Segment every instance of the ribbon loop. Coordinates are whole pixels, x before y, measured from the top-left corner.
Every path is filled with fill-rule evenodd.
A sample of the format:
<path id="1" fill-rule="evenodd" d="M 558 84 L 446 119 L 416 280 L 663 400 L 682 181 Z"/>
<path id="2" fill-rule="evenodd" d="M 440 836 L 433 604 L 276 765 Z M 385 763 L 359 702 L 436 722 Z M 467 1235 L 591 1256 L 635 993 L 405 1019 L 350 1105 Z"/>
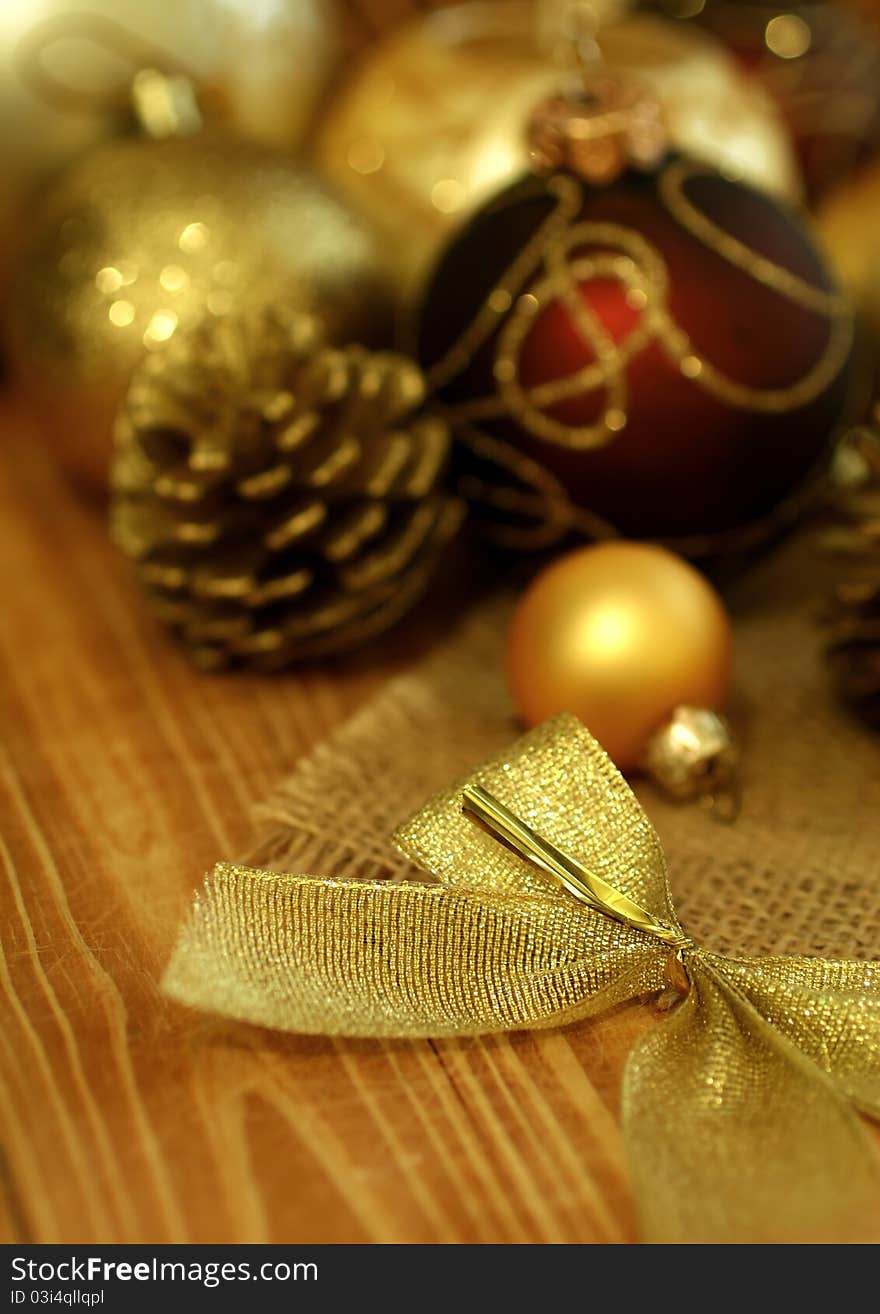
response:
<path id="1" fill-rule="evenodd" d="M 402 851 L 437 878 L 425 884 L 311 878 L 219 864 L 185 926 L 164 980 L 165 991 L 188 1004 L 277 1028 L 342 1036 L 403 1037 L 456 1036 L 570 1024 L 619 1002 L 674 986 L 681 998 L 635 1046 L 624 1072 L 623 1120 L 646 1237 L 665 1241 L 880 1240 L 880 1160 L 853 1107 L 880 1115 L 880 965 L 801 958 L 729 959 L 697 947 L 679 925 L 669 896 L 660 844 L 637 801 L 597 743 L 575 718 L 564 715 L 538 728 L 472 775 L 429 801 L 395 836 Z"/>
<path id="2" fill-rule="evenodd" d="M 480 784 L 466 784 L 462 791 L 462 808 L 486 826 L 500 841 L 508 844 L 523 857 L 557 879 L 568 892 L 595 910 L 653 936 L 676 949 L 691 947 L 693 943 L 687 936 L 659 921 L 638 904 L 537 833 Z"/>

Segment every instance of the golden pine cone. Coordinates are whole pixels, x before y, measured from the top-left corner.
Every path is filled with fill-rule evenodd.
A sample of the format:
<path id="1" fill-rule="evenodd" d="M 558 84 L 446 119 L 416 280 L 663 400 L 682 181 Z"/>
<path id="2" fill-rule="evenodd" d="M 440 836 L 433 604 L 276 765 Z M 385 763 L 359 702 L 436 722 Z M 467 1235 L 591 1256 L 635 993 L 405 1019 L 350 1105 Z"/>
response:
<path id="1" fill-rule="evenodd" d="M 177 633 L 200 664 L 211 668 L 239 662 L 274 667 L 354 647 L 397 621 L 423 592 L 440 552 L 461 523 L 462 506 L 446 492 L 444 478 L 450 440 L 443 420 L 418 411 L 424 396 L 423 376 L 411 361 L 395 354 L 328 346 L 314 318 L 273 307 L 248 317 L 207 322 L 141 363 L 133 378 L 116 426 L 111 522 L 114 538 L 133 561 L 152 609 Z"/>

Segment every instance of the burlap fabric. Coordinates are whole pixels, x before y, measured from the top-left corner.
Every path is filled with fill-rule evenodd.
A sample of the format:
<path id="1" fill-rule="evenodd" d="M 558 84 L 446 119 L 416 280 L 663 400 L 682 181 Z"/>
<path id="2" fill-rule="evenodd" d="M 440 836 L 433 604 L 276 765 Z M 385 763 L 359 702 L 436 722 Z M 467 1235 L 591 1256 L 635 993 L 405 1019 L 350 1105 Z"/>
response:
<path id="1" fill-rule="evenodd" d="M 721 825 L 697 806 L 670 805 L 645 781 L 636 789 L 664 844 L 677 910 L 688 932 L 708 948 L 733 953 L 777 953 L 872 958 L 880 953 L 880 741 L 835 704 L 821 657 L 821 633 L 815 622 L 820 600 L 835 567 L 818 556 L 814 532 L 804 532 L 756 568 L 727 595 L 735 620 L 737 651 L 732 719 L 743 746 L 743 807 L 734 825 Z M 418 875 L 388 843 L 392 831 L 431 795 L 513 740 L 519 732 L 504 684 L 501 663 L 509 599 L 495 598 L 482 604 L 428 660 L 396 680 L 303 760 L 258 813 L 259 840 L 244 860 L 257 866 L 324 876 L 410 878 Z"/>

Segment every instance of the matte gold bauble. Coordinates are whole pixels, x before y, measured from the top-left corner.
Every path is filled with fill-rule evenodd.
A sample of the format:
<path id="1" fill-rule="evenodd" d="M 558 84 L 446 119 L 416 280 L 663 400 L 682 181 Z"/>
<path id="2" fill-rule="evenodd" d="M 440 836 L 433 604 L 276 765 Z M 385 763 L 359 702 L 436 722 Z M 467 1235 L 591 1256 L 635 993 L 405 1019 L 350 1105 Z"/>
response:
<path id="1" fill-rule="evenodd" d="M 710 709 L 722 707 L 728 692 L 732 655 L 730 623 L 720 598 L 698 570 L 661 547 L 618 541 L 580 549 L 556 561 L 538 576 L 517 605 L 507 644 L 507 673 L 514 702 L 525 724 L 532 726 L 566 709 L 578 715 L 620 768 L 630 769 L 641 765 L 650 738 L 681 704 Z"/>
<path id="2" fill-rule="evenodd" d="M 115 110 L 125 103 L 132 72 L 145 64 L 180 67 L 222 103 L 225 126 L 263 143 L 285 149 L 298 144 L 330 67 L 334 43 L 332 0 L 122 0 L 4 0 L 0 7 L 0 173 L 0 289 L 5 283 L 23 232 L 27 229 L 31 191 L 39 183 L 84 150 L 106 138 L 117 129 Z M 40 45 L 40 65 L 52 81 L 34 80 L 27 52 Z"/>
<path id="3" fill-rule="evenodd" d="M 545 6 L 521 0 L 505 3 L 464 5 L 409 22 L 373 47 L 324 116 L 317 146 L 317 166 L 347 195 L 381 224 L 397 246 L 404 290 L 416 286 L 447 236 L 491 196 L 521 175 L 529 165 L 525 126 L 535 105 L 571 74 L 540 42 L 548 27 Z M 602 29 L 598 40 L 610 71 L 634 73 L 659 94 L 674 144 L 729 173 L 789 199 L 799 194 L 799 178 L 787 137 L 765 92 L 746 78 L 718 44 L 701 33 L 657 18 L 633 16 Z"/>
<path id="4" fill-rule="evenodd" d="M 112 442 L 112 423 L 133 367 L 145 352 L 161 351 L 166 343 L 205 314 L 216 316 L 247 311 L 272 299 L 315 316 L 330 342 L 369 341 L 382 327 L 386 294 L 373 234 L 312 176 L 277 153 L 225 139 L 202 136 L 167 140 L 122 139 L 91 151 L 54 186 L 33 222 L 33 232 L 11 300 L 8 337 L 14 373 L 57 453 L 71 471 L 93 487 L 104 488 Z"/>

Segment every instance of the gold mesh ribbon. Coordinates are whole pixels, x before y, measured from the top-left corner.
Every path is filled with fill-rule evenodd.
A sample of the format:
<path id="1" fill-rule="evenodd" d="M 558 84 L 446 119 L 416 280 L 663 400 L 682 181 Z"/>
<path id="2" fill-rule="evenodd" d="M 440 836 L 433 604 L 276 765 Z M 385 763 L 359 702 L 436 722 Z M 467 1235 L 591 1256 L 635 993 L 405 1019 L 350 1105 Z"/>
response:
<path id="1" fill-rule="evenodd" d="M 880 1116 L 880 966 L 865 962 L 789 957 L 745 958 L 718 955 L 694 945 L 678 923 L 669 894 L 664 857 L 654 830 L 623 778 L 579 721 L 565 714 L 531 732 L 457 785 L 435 796 L 394 835 L 398 847 L 436 882 L 319 879 L 225 864 L 217 865 L 184 928 L 164 981 L 166 992 L 191 1005 L 274 1028 L 339 1036 L 407 1037 L 459 1036 L 572 1023 L 622 1001 L 678 983 L 680 1002 L 631 1051 L 624 1076 L 623 1117 L 645 1238 L 656 1241 L 840 1240 L 876 1239 L 880 1210 L 880 1163 L 855 1110 Z"/>

